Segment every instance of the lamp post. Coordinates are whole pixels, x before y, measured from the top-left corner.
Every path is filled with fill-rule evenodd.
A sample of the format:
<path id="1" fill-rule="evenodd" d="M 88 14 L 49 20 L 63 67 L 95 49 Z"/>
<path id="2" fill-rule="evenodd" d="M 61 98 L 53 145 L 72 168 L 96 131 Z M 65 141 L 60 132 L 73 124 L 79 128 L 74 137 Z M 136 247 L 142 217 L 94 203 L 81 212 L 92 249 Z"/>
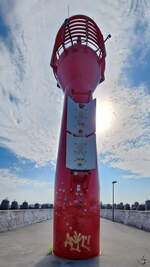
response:
<path id="1" fill-rule="evenodd" d="M 114 184 L 118 182 L 116 181 L 112 181 L 112 220 L 114 223 Z"/>

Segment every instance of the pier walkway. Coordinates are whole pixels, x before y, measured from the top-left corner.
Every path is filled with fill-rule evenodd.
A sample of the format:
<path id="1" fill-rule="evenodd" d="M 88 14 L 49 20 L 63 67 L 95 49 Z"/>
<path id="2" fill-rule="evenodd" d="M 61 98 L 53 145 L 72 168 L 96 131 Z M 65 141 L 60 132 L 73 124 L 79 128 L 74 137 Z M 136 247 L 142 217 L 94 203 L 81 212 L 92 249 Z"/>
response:
<path id="1" fill-rule="evenodd" d="M 101 256 L 92 259 L 79 261 L 67 260 L 58 258 L 52 255 L 46 256 L 48 249 L 52 247 L 52 220 L 46 221 L 3 233 L 0 233 L 0 267 L 57 267 L 61 266 L 86 267 L 136 267 L 144 265 L 146 267 L 150 267 L 150 233 L 117 223 L 113 223 L 105 219 L 101 219 Z"/>

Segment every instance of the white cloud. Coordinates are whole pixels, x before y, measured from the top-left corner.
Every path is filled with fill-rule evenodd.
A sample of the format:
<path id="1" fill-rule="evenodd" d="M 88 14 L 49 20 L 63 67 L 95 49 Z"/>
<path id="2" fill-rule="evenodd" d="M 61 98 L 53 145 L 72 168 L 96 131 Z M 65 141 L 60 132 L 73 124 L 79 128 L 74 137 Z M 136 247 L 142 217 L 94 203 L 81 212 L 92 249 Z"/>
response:
<path id="1" fill-rule="evenodd" d="M 98 146 L 99 150 L 104 156 L 103 163 L 109 162 L 110 166 L 130 171 L 136 174 L 135 178 L 140 176 L 141 177 L 149 177 L 150 169 L 149 159 L 150 157 L 150 127 L 149 120 L 148 116 L 150 111 L 150 97 L 144 93 L 144 87 L 133 90 L 133 88 L 116 88 L 116 89 L 111 96 L 110 102 L 113 107 L 113 112 L 112 127 L 97 137 Z M 109 100 L 110 93 L 108 97 Z"/>
<path id="2" fill-rule="evenodd" d="M 120 75 L 123 69 L 128 63 L 128 58 L 131 54 L 136 46 L 148 48 L 149 44 L 149 14 L 147 11 L 149 7 L 149 3 L 144 1 L 140 1 L 140 7 L 138 1 L 115 1 L 110 0 L 104 1 L 95 0 L 93 4 L 90 0 L 76 1 L 71 0 L 53 1 L 21 0 L 23 1 L 13 1 L 12 7 L 8 10 L 8 0 L 3 5 L 6 20 L 11 30 L 11 35 L 13 46 L 13 53 L 8 50 L 4 43 L 0 43 L 0 69 L 1 73 L 0 88 L 0 134 L 3 138 L 0 144 L 6 146 L 19 156 L 29 159 L 36 162 L 36 166 L 45 165 L 49 161 L 55 162 L 57 149 L 63 98 L 61 91 L 56 87 L 56 83 L 52 73 L 49 67 L 49 63 L 56 34 L 58 29 L 67 15 L 67 5 L 69 4 L 70 15 L 81 13 L 88 15 L 96 21 L 105 37 L 111 32 L 112 38 L 106 45 L 107 52 L 106 81 L 96 89 L 96 94 L 98 101 L 107 102 L 112 106 L 113 113 L 112 127 L 108 129 L 110 130 L 100 134 L 97 138 L 98 146 L 98 151 L 107 155 L 103 160 L 108 163 L 111 159 L 110 165 L 124 170 L 128 170 L 142 177 L 147 177 L 150 170 L 147 160 L 150 158 L 150 149 L 148 139 L 150 136 L 150 128 L 147 124 L 147 116 L 150 111 L 150 99 L 149 95 L 145 93 L 147 86 L 141 85 L 138 89 L 131 88 L 127 78 L 122 77 L 122 84 L 120 80 Z M 141 39 L 141 33 L 133 34 L 137 21 L 148 23 L 147 30 L 143 33 L 145 38 Z M 133 140 L 137 144 L 132 148 Z M 119 161 L 112 161 L 117 158 Z"/>
<path id="3" fill-rule="evenodd" d="M 36 180 L 32 180 L 25 177 L 21 177 L 13 173 L 8 169 L 0 169 L 0 200 L 1 200 L 8 197 L 9 200 L 12 201 L 15 199 L 20 203 L 21 203 L 25 200 L 31 202 L 29 203 L 34 203 L 36 199 L 39 203 L 41 203 L 45 202 L 45 203 L 54 201 L 53 200 L 53 186 L 54 186 L 52 182 L 50 183 L 42 181 Z"/>

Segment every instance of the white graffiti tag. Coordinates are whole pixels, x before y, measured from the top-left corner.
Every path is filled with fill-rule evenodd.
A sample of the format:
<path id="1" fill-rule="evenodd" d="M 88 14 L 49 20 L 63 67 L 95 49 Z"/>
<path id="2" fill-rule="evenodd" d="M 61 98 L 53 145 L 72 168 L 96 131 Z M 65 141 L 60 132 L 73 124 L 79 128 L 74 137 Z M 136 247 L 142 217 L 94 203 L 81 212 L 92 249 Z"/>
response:
<path id="1" fill-rule="evenodd" d="M 71 237 L 69 233 L 66 234 L 66 239 L 64 243 L 64 245 L 66 248 L 69 244 L 70 248 L 70 250 L 73 251 L 73 250 L 79 252 L 81 252 L 81 248 L 84 248 L 88 250 L 89 252 L 90 250 L 90 246 L 89 248 L 90 243 L 91 235 L 85 236 L 86 235 L 81 235 L 81 233 L 77 234 L 76 230 L 75 232 L 74 230 L 74 235 L 72 236 Z"/>

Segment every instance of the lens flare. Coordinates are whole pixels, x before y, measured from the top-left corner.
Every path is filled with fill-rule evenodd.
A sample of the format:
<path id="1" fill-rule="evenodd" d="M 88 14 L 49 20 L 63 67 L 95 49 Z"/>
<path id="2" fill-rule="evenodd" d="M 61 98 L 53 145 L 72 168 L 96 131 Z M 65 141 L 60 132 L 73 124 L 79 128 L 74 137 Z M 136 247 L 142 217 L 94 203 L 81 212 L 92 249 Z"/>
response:
<path id="1" fill-rule="evenodd" d="M 97 105 L 96 114 L 96 130 L 97 132 L 101 132 L 106 130 L 111 126 L 112 116 L 112 111 L 109 105 L 107 104 L 99 104 L 101 105 Z"/>

